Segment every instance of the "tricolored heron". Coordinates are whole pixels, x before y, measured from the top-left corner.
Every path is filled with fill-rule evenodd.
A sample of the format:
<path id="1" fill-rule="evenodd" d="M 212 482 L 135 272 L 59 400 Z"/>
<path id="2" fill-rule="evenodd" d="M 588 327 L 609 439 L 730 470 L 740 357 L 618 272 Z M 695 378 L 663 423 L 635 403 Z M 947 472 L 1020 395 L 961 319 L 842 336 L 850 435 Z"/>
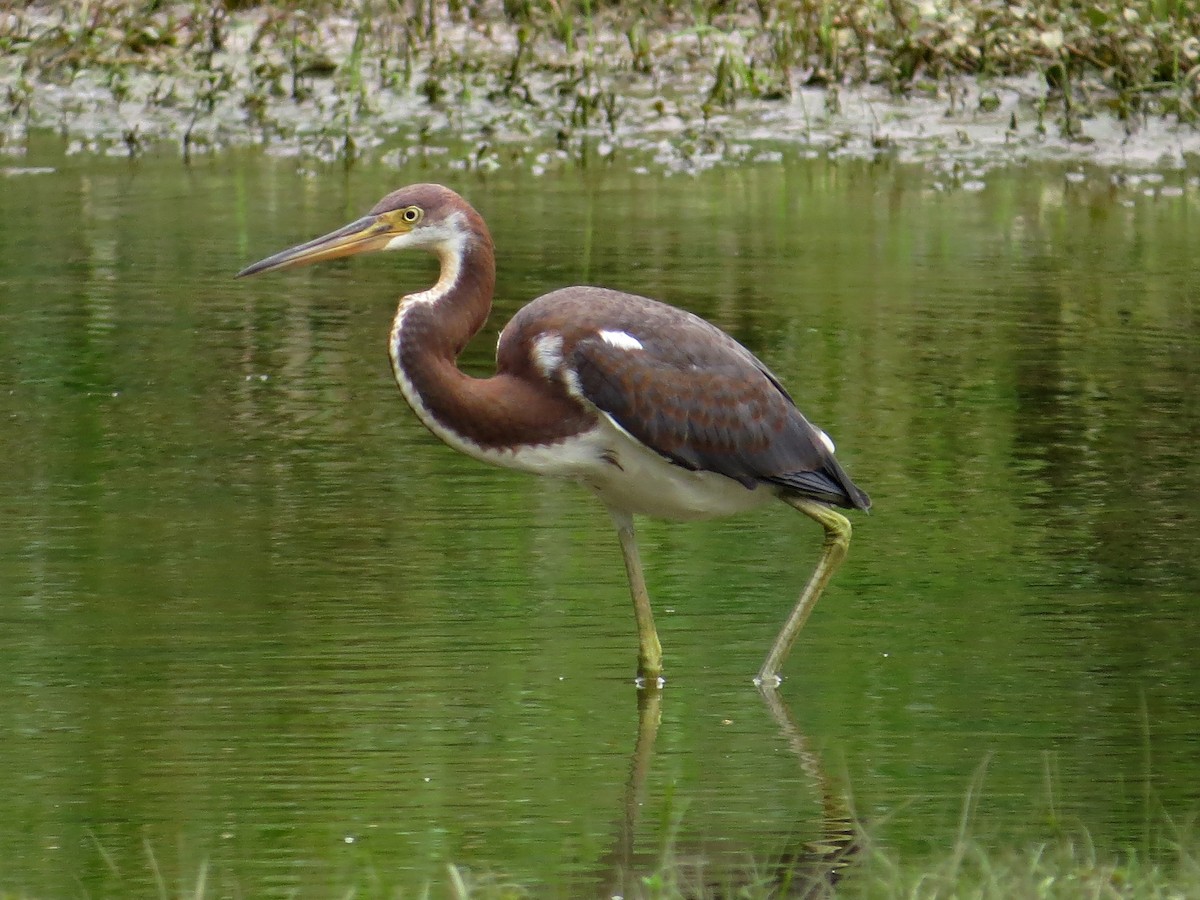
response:
<path id="1" fill-rule="evenodd" d="M 446 444 L 483 462 L 544 475 L 566 476 L 588 486 L 608 509 L 618 531 L 637 622 L 640 678 L 657 682 L 662 673 L 662 656 L 635 538 L 633 514 L 683 521 L 728 515 L 780 499 L 815 520 L 826 532 L 821 558 L 758 673 L 759 684 L 777 685 L 782 664 L 815 603 L 848 549 L 852 526 L 833 506 L 867 511 L 871 503 L 835 459 L 833 441 L 802 415 L 774 373 L 732 337 L 699 317 L 651 299 L 598 287 L 572 286 L 539 297 L 520 310 L 499 335 L 495 375 L 480 380 L 457 368 L 457 357 L 489 316 L 495 281 L 494 245 L 484 220 L 461 196 L 440 185 L 417 183 L 386 195 L 367 215 L 335 231 L 269 257 L 242 270 L 241 277 L 367 252 L 418 248 L 438 255 L 441 273 L 434 287 L 401 297 L 388 343 L 394 375 L 403 395 L 423 424 Z"/>

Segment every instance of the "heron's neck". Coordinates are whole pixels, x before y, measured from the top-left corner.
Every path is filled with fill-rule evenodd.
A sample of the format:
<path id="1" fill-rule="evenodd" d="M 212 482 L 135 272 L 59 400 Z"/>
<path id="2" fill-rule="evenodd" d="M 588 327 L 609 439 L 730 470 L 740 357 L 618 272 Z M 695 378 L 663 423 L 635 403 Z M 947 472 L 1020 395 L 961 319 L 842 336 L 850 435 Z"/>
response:
<path id="1" fill-rule="evenodd" d="M 495 264 L 492 240 L 481 218 L 460 223 L 456 239 L 445 241 L 438 250 L 441 265 L 438 281 L 431 289 L 402 297 L 393 322 L 389 349 L 394 373 L 403 394 L 422 420 L 444 440 L 448 440 L 443 428 L 455 429 L 464 417 L 463 406 L 478 390 L 480 382 L 457 369 L 457 358 L 471 338 L 481 329 L 489 314 L 495 283 Z"/>

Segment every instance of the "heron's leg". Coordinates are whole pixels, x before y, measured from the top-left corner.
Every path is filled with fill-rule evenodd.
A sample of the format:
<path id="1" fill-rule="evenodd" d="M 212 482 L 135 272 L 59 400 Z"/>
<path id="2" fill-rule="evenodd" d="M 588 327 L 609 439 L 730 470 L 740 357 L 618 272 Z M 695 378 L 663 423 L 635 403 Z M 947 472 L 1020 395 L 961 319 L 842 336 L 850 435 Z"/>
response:
<path id="1" fill-rule="evenodd" d="M 821 556 L 813 573 L 803 590 L 793 610 L 781 629 L 755 681 L 761 686 L 774 687 L 781 683 L 779 672 L 800 631 L 828 582 L 845 557 L 849 546 L 852 530 L 849 520 L 831 508 L 817 501 L 793 497 L 783 497 L 785 502 L 817 521 L 825 529 L 825 538 Z"/>
<path id="2" fill-rule="evenodd" d="M 643 682 L 657 684 L 662 672 L 662 652 L 655 626 L 649 597 L 645 584 L 636 539 L 632 515 L 624 511 L 610 508 L 610 513 L 616 526 L 622 551 L 637 623 L 639 643 L 638 662 L 638 673 Z"/>

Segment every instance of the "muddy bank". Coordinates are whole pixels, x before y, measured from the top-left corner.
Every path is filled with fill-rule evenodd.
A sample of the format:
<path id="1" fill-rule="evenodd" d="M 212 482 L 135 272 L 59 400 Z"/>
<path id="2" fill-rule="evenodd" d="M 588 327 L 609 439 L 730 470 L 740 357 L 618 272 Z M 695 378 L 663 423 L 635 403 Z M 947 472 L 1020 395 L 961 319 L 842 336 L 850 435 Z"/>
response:
<path id="1" fill-rule="evenodd" d="M 167 151 L 186 159 L 248 144 L 313 165 L 371 157 L 401 161 L 424 156 L 447 168 L 493 169 L 516 166 L 535 172 L 612 158 L 649 171 L 692 172 L 714 165 L 773 159 L 788 151 L 922 161 L 968 186 L 989 166 L 1032 158 L 1057 158 L 1106 166 L 1200 171 L 1200 132 L 1193 126 L 1200 40 L 1171 32 L 1194 24 L 1095 4 L 1078 23 L 1026 6 L 971 5 L 905 4 L 720 3 L 663 9 L 662 4 L 618 4 L 589 14 L 564 4 L 480 2 L 399 4 L 331 2 L 304 11 L 267 4 L 230 9 L 218 3 L 133 4 L 112 0 L 77 6 L 39 4 L 0 13 L 0 95 L 7 107 L 0 149 L 17 168 L 29 133 L 52 129 L 68 142 L 69 152 L 128 156 Z M 1166 57 L 1174 60 L 1176 83 L 1161 81 Z"/>

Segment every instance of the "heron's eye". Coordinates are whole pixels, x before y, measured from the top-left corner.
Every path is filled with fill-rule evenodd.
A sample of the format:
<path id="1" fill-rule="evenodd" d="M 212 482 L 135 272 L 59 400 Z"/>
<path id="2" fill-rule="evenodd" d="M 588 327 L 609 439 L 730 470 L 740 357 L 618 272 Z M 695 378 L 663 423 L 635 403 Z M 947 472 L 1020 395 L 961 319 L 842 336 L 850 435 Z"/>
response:
<path id="1" fill-rule="evenodd" d="M 408 224 L 414 224 L 420 220 L 422 216 L 422 210 L 417 207 L 413 206 L 404 209 L 401 214 L 403 221 Z"/>

